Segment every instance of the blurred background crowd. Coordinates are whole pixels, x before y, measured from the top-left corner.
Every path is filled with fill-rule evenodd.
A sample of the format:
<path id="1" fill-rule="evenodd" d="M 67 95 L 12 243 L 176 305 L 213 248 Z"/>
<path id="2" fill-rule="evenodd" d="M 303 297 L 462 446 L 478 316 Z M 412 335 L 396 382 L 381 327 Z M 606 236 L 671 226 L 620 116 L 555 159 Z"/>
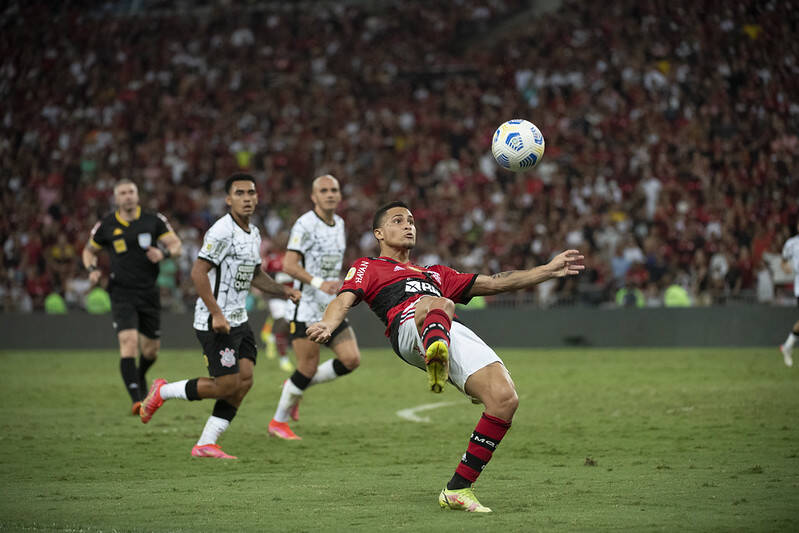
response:
<path id="1" fill-rule="evenodd" d="M 333 173 L 342 182 L 349 243 L 347 262 L 377 252 L 370 227 L 374 209 L 391 198 L 408 201 L 419 225 L 418 264 L 444 263 L 465 271 L 489 273 L 535 266 L 568 246 L 586 252 L 588 271 L 581 278 L 543 284 L 537 290 L 493 302 L 550 305 L 709 305 L 763 302 L 794 303 L 789 276 L 779 269 L 779 253 L 799 218 L 799 136 L 799 3 L 790 0 L 549 2 L 557 8 L 544 14 L 524 0 L 460 0 L 413 2 L 137 2 L 66 2 L 44 9 L 35 2 L 9 2 L 0 14 L 0 297 L 4 312 L 43 309 L 47 295 L 62 294 L 69 308 L 84 308 L 89 285 L 78 260 L 94 223 L 112 208 L 111 191 L 118 178 L 137 182 L 144 208 L 165 213 L 184 242 L 184 256 L 163 262 L 159 282 L 165 309 L 189 309 L 195 297 L 188 274 L 205 229 L 225 212 L 223 180 L 237 170 L 256 175 L 261 202 L 256 219 L 265 234 L 264 253 L 281 246 L 294 219 L 310 208 L 310 181 L 320 173 Z M 543 130 L 548 151 L 533 172 L 513 174 L 500 170 L 490 155 L 490 140 L 497 125 L 511 118 L 527 118 Z"/>

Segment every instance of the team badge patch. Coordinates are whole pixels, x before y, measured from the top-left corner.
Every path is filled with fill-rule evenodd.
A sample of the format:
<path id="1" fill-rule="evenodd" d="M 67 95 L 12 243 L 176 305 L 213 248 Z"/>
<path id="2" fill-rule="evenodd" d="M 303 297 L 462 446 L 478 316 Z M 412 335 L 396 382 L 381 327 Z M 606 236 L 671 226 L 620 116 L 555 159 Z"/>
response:
<path id="1" fill-rule="evenodd" d="M 152 242 L 152 235 L 148 233 L 142 233 L 138 235 L 138 242 L 141 248 L 146 250 L 151 246 Z"/>
<path id="2" fill-rule="evenodd" d="M 230 368 L 234 366 L 236 362 L 235 354 L 234 350 L 229 348 L 223 349 L 225 350 L 220 350 L 221 362 L 222 366 Z"/>
<path id="3" fill-rule="evenodd" d="M 123 232 L 124 231 L 120 228 L 115 228 L 113 232 L 113 236 L 121 235 Z"/>
<path id="4" fill-rule="evenodd" d="M 348 271 L 344 279 L 347 281 L 353 278 L 356 272 L 356 271 L 355 267 L 351 267 Z"/>

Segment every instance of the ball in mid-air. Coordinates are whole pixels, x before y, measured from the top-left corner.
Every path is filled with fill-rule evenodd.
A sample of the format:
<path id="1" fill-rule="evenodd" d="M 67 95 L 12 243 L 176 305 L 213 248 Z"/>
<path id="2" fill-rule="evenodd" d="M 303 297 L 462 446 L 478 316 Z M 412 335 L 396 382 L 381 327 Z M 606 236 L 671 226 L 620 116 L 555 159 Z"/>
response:
<path id="1" fill-rule="evenodd" d="M 531 169 L 537 165 L 543 156 L 545 148 L 545 142 L 542 134 L 536 126 L 527 120 L 515 119 L 504 123 L 497 128 L 492 141 L 492 154 L 499 165 L 508 170 L 518 172 Z"/>

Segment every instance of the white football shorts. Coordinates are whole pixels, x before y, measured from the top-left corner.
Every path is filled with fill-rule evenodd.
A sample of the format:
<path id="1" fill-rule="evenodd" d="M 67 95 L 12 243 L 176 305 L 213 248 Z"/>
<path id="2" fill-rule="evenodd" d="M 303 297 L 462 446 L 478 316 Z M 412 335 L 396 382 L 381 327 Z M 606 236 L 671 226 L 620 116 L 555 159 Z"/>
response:
<path id="1" fill-rule="evenodd" d="M 286 304 L 287 300 L 277 298 L 273 298 L 268 300 L 269 310 L 270 314 L 274 321 L 282 318 L 286 318 Z"/>
<path id="2" fill-rule="evenodd" d="M 497 362 L 504 364 L 495 351 L 491 348 L 471 330 L 461 323 L 453 321 L 450 333 L 449 362 L 449 380 L 463 393 L 467 379 L 477 371 L 490 364 Z M 402 358 L 408 363 L 426 371 L 423 343 L 414 320 L 415 302 L 402 311 L 398 331 L 398 347 Z"/>

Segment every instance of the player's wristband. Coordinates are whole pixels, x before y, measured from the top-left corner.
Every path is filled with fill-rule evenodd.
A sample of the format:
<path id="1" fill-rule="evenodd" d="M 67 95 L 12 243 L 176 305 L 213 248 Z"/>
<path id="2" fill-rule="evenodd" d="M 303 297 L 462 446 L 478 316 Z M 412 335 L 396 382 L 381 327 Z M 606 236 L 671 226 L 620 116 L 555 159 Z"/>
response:
<path id="1" fill-rule="evenodd" d="M 316 277 L 313 277 L 310 283 L 311 286 L 319 290 L 321 286 L 324 281 L 322 278 L 318 277 L 314 276 Z"/>
<path id="2" fill-rule="evenodd" d="M 90 273 L 95 271 L 99 268 L 98 267 L 94 265 L 90 265 L 84 268 Z"/>
<path id="3" fill-rule="evenodd" d="M 162 248 L 161 250 L 164 257 L 165 258 L 169 258 L 171 257 L 171 253 L 168 248 Z"/>

